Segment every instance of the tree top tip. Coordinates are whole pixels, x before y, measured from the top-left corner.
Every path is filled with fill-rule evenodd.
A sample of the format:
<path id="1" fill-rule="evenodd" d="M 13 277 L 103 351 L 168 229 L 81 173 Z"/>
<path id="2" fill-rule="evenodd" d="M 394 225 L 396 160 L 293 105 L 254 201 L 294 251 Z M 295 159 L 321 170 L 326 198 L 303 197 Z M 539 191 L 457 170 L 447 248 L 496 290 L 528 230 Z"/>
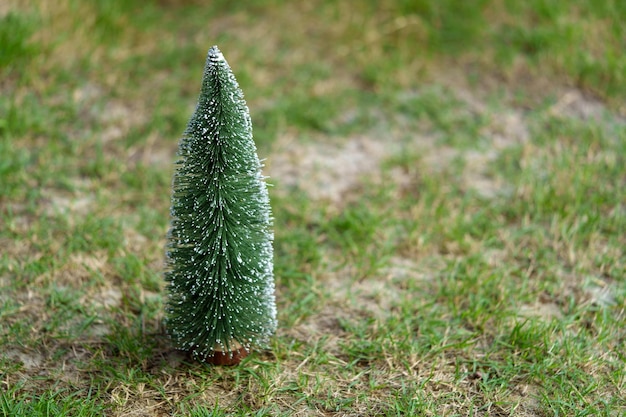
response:
<path id="1" fill-rule="evenodd" d="M 220 61 L 224 61 L 224 58 L 219 48 L 215 45 L 209 49 L 209 59 L 214 62 Z"/>

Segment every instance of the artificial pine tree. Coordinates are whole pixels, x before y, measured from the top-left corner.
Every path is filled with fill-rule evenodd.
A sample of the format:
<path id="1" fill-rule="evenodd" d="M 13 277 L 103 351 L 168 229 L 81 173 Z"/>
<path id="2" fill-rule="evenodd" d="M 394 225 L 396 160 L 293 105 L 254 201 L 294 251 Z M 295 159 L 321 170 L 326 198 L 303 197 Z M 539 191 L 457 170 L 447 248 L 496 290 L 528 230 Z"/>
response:
<path id="1" fill-rule="evenodd" d="M 235 364 L 254 346 L 266 347 L 269 338 L 277 327 L 273 275 L 272 223 L 268 193 L 253 139 L 249 111 L 234 75 L 219 49 L 215 45 L 208 52 L 198 104 L 179 143 L 178 159 L 172 185 L 171 224 L 168 235 L 165 279 L 168 283 L 169 300 L 167 306 L 166 328 L 178 348 L 189 352 L 197 359 L 220 364 Z"/>

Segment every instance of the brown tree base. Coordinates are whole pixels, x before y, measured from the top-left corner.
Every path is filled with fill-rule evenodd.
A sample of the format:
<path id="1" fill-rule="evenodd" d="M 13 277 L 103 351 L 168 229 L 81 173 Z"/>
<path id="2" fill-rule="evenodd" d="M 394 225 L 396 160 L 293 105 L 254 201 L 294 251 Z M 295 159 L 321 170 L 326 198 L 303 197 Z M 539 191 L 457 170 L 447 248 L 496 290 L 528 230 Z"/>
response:
<path id="1" fill-rule="evenodd" d="M 249 352 L 243 347 L 238 344 L 239 348 L 235 348 L 232 352 L 225 352 L 220 349 L 215 349 L 212 355 L 206 358 L 205 362 L 210 364 L 222 366 L 232 366 L 237 365 L 247 356 Z"/>
<path id="2" fill-rule="evenodd" d="M 217 351 L 211 356 L 206 359 L 206 362 L 214 365 L 225 366 L 231 366 L 238 365 L 244 357 L 245 358 L 249 353 L 243 348 L 242 348 L 232 352 L 221 352 Z"/>

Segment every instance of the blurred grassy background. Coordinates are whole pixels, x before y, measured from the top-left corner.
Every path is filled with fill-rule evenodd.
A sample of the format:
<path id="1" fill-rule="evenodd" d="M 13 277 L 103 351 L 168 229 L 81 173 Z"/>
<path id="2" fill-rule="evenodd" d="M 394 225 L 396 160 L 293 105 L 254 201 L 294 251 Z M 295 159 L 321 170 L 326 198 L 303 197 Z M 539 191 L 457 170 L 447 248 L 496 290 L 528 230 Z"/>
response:
<path id="1" fill-rule="evenodd" d="M 0 128 L 4 137 L 31 138 L 43 134 L 76 155 L 78 144 L 67 133 L 94 129 L 94 113 L 103 112 L 116 100 L 123 103 L 119 116 L 128 119 L 122 140 L 127 148 L 153 134 L 173 142 L 185 124 L 197 94 L 198 66 L 210 45 L 218 44 L 225 52 L 245 93 L 255 121 L 256 140 L 262 145 L 272 141 L 280 130 L 291 129 L 342 133 L 371 127 L 373 114 L 394 106 L 394 95 L 444 78 L 447 85 L 470 85 L 490 92 L 505 86 L 522 105 L 558 96 L 561 88 L 574 87 L 607 101 L 619 114 L 626 114 L 623 103 L 626 68 L 626 30 L 622 20 L 626 10 L 623 1 L 511 1 L 431 2 L 427 1 L 351 2 L 314 1 L 299 5 L 277 1 L 258 1 L 234 6 L 231 2 L 155 1 L 41 1 L 19 2 L 19 7 L 5 6 L 0 27 L 2 87 Z M 11 177 L 26 171 L 15 169 L 33 151 L 6 145 Z M 96 161 L 81 161 L 97 171 L 103 156 L 96 151 Z M 82 141 L 95 139 L 82 133 Z"/>

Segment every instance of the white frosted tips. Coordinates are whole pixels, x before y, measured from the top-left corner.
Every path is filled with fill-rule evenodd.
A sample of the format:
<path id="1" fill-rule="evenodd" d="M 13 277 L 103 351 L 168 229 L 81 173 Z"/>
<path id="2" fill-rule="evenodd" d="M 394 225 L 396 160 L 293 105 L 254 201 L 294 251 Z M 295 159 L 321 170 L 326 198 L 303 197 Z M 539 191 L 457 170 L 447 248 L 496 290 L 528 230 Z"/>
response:
<path id="1" fill-rule="evenodd" d="M 225 61 L 224 56 L 216 45 L 209 49 L 208 55 L 210 60 L 213 62 Z"/>

